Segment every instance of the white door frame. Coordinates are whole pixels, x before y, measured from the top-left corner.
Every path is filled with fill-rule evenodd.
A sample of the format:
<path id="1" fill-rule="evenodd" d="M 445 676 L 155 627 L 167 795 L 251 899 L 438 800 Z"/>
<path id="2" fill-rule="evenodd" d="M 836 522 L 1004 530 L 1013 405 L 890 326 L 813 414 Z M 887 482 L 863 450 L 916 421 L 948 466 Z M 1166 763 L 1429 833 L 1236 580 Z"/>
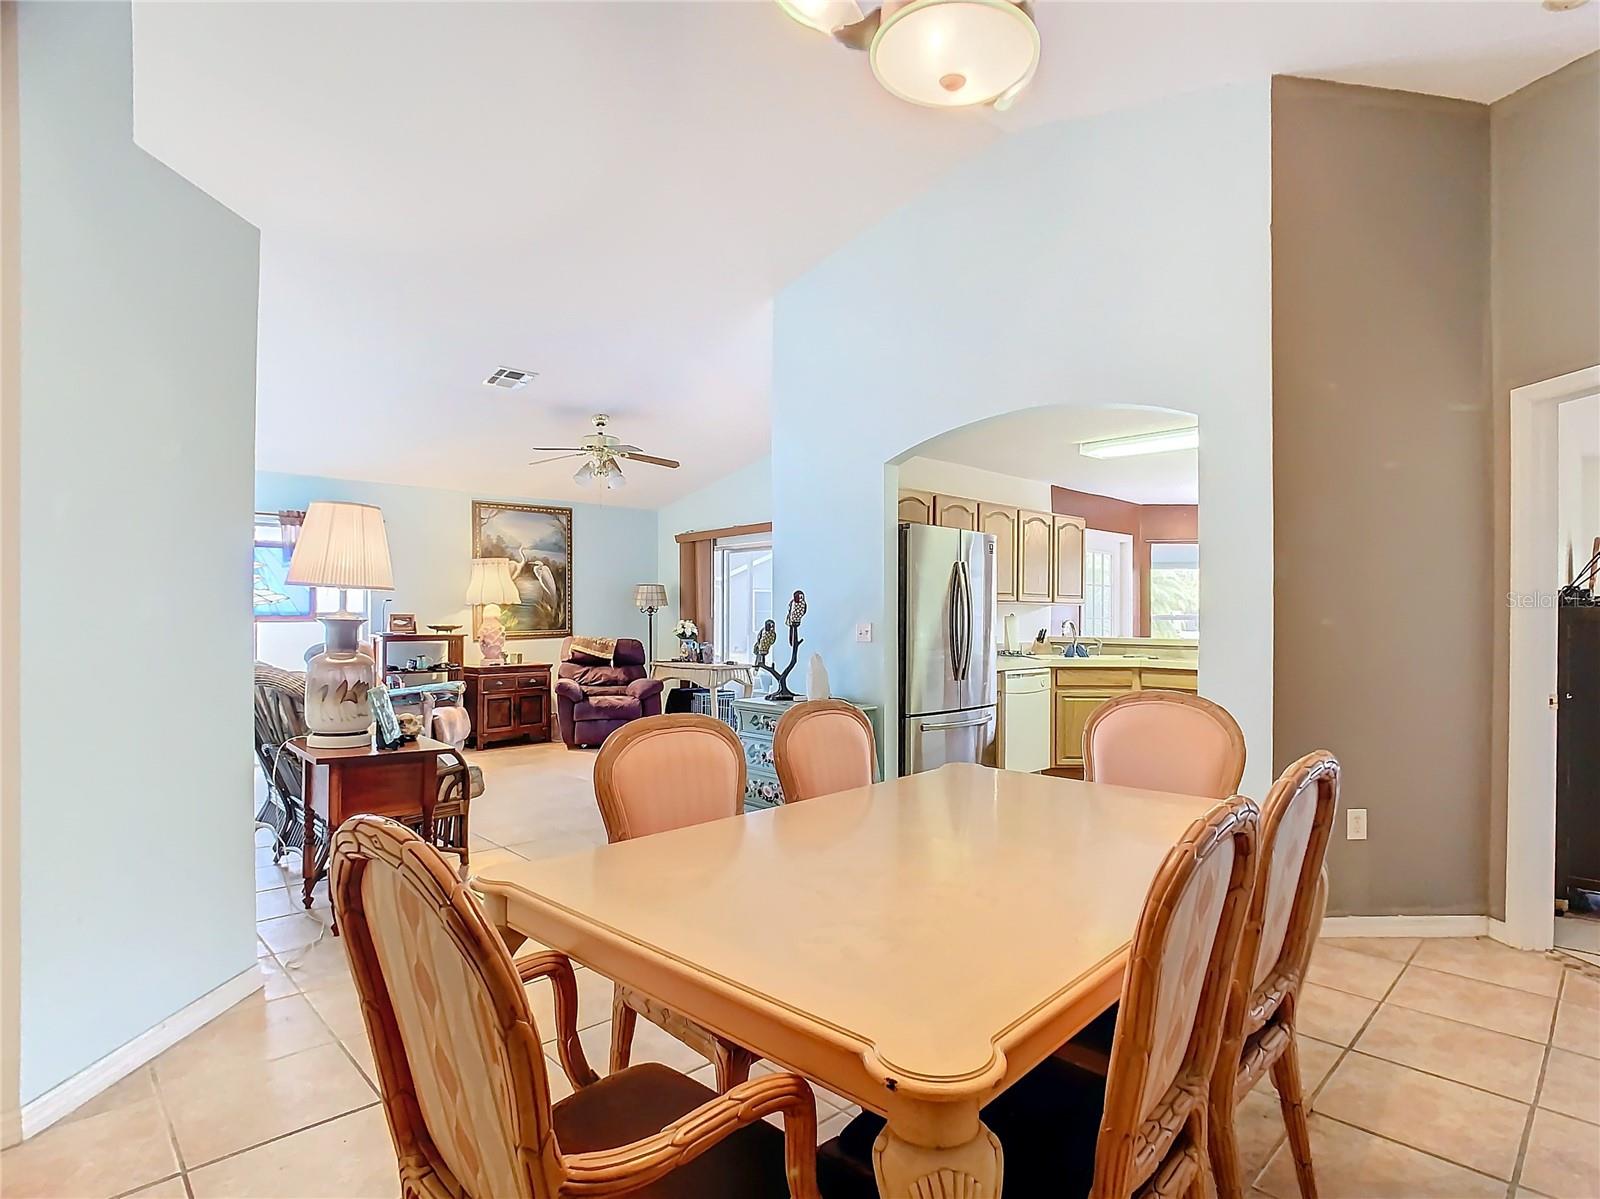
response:
<path id="1" fill-rule="evenodd" d="M 1509 626 L 1509 705 L 1506 855 L 1506 939 L 1519 947 L 1543 950 L 1552 946 L 1554 918 L 1552 885 L 1555 863 L 1556 722 L 1550 699 L 1557 689 L 1557 613 L 1554 596 L 1560 585 L 1557 415 L 1559 404 L 1600 392 L 1600 365 L 1512 390 L 1510 397 L 1511 453 L 1510 565 Z"/>

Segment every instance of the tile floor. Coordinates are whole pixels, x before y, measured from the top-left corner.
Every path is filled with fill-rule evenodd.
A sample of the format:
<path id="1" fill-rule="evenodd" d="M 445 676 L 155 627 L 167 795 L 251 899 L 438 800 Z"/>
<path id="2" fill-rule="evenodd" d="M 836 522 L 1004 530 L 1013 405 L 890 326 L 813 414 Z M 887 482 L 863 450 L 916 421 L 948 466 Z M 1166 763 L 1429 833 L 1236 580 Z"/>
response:
<path id="1" fill-rule="evenodd" d="M 1302 1073 L 1312 1093 L 1314 1153 L 1322 1199 L 1600 1199 L 1600 973 L 1481 940 L 1323 940 L 1305 991 L 1301 1033 Z M 373 1067 L 340 945 L 325 934 L 326 899 L 307 917 L 284 889 L 285 873 L 257 850 L 258 962 L 263 989 L 54 1127 L 0 1157 L 0 1192 L 9 1197 L 245 1199 L 395 1196 L 393 1156 L 373 1083 Z M 474 807 L 476 859 L 551 856 L 605 841 L 590 787 L 593 755 L 541 746 L 497 749 L 474 757 L 485 769 L 488 791 Z M 1297 1199 L 1294 1177 L 1270 1083 L 1245 1099 L 1240 1128 L 1254 1198 Z M 603 1069 L 609 1035 L 610 985 L 580 968 L 581 1036 L 591 1063 Z M 634 1060 L 659 1060 L 709 1080 L 710 1069 L 682 1045 L 641 1020 Z M 818 1090 L 821 1133 L 832 1136 L 852 1112 L 844 1100 Z M 555 1028 L 547 984 L 530 988 L 541 1030 Z M 568 1091 L 551 1044 L 550 1075 L 557 1099 Z"/>

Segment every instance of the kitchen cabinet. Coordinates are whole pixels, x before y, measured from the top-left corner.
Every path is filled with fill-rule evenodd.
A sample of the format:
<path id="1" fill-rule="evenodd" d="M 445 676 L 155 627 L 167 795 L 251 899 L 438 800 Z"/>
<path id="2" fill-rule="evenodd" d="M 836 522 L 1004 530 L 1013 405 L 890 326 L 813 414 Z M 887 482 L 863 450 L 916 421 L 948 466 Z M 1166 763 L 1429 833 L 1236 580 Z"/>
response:
<path id="1" fill-rule="evenodd" d="M 1019 511 L 1016 507 L 1008 507 L 980 502 L 978 506 L 979 531 L 995 536 L 996 545 L 995 560 L 996 596 L 997 601 L 1016 601 L 1018 585 L 1018 533 Z"/>
<path id="2" fill-rule="evenodd" d="M 1057 602 L 1081 603 L 1083 598 L 1083 558 L 1086 521 L 1082 517 L 1055 515 L 1053 519 L 1052 579 L 1052 601 Z"/>
<path id="3" fill-rule="evenodd" d="M 1120 692 L 1085 688 L 1073 688 L 1066 690 L 1056 690 L 1054 697 L 1055 709 L 1054 750 L 1053 763 L 1056 768 L 1083 767 L 1083 730 L 1092 712 L 1101 704 Z"/>
<path id="4" fill-rule="evenodd" d="M 903 522 L 928 525 L 933 523 L 934 495 L 930 492 L 911 490 L 901 490 L 899 494 L 898 509 L 898 520 Z"/>
<path id="5" fill-rule="evenodd" d="M 933 504 L 934 524 L 942 527 L 953 528 L 974 532 L 978 532 L 978 503 L 974 500 L 958 497 L 935 494 Z"/>
<path id="6" fill-rule="evenodd" d="M 1018 516 L 1018 583 L 1015 597 L 1018 602 L 1049 603 L 1054 599 L 1052 552 L 1054 541 L 1054 516 L 1050 513 L 1026 510 L 1020 510 Z"/>
<path id="7" fill-rule="evenodd" d="M 1142 665 L 1126 667 L 1076 666 L 1055 668 L 1052 689 L 1053 722 L 1052 737 L 1052 761 L 1055 768 L 1081 768 L 1083 764 L 1083 731 L 1091 713 L 1106 700 L 1128 692 L 1153 689 L 1195 692 L 1197 675 L 1194 667 Z"/>

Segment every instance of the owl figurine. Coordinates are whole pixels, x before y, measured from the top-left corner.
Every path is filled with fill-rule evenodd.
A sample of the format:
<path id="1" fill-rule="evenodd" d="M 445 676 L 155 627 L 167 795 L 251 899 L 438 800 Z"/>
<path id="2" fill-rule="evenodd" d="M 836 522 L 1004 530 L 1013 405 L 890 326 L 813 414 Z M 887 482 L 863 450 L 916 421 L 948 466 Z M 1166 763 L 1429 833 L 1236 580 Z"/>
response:
<path id="1" fill-rule="evenodd" d="M 790 627 L 799 626 L 807 610 L 807 603 L 803 591 L 795 590 L 787 612 L 786 622 Z"/>
<path id="2" fill-rule="evenodd" d="M 768 619 L 756 637 L 754 645 L 756 660 L 759 663 L 764 661 L 776 642 L 777 635 L 774 620 Z"/>

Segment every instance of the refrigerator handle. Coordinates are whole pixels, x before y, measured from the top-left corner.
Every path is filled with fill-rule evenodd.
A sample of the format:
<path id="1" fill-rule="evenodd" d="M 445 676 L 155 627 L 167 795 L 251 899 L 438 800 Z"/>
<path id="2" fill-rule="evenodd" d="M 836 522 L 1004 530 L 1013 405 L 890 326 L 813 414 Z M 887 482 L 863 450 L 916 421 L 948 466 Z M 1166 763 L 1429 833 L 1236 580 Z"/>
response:
<path id="1" fill-rule="evenodd" d="M 968 641 L 966 634 L 970 623 L 970 614 L 967 603 L 968 594 L 965 583 L 965 562 L 959 559 L 954 566 L 952 581 L 953 643 L 952 652 L 954 681 L 964 681 L 966 676 Z"/>
<path id="2" fill-rule="evenodd" d="M 982 715 L 968 719 L 944 721 L 919 721 L 918 728 L 923 732 L 952 730 L 985 726 L 993 722 L 995 718 L 993 712 L 986 712 Z"/>
<path id="3" fill-rule="evenodd" d="M 952 565 L 949 591 L 947 637 L 951 677 L 953 681 L 959 681 L 961 677 L 960 652 L 958 633 L 961 600 L 960 577 L 960 561 Z"/>
<path id="4" fill-rule="evenodd" d="M 963 654 L 962 681 L 967 680 L 973 655 L 973 617 L 974 613 L 970 567 L 966 561 L 962 559 L 961 566 L 963 589 L 963 626 L 965 637 L 965 646 Z"/>

